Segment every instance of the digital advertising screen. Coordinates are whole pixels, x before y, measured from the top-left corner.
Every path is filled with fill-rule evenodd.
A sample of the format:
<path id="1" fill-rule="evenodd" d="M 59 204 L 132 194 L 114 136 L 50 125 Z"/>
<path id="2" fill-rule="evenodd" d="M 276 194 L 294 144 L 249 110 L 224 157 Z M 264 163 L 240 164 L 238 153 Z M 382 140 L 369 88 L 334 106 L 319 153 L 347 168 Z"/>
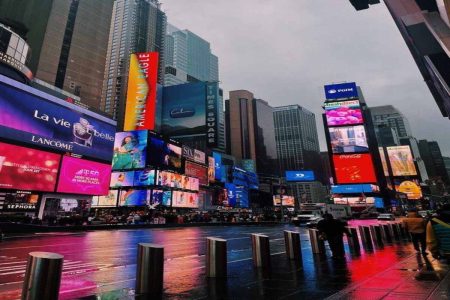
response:
<path id="1" fill-rule="evenodd" d="M 330 84 L 324 86 L 325 96 L 327 100 L 331 100 L 347 98 L 358 98 L 358 94 L 357 87 L 355 82 L 350 82 L 348 83 Z"/>
<path id="2" fill-rule="evenodd" d="M 417 180 L 405 180 L 395 179 L 394 182 L 395 186 L 395 190 L 398 192 L 406 194 L 407 198 L 410 200 L 418 200 L 422 198 L 422 190 Z"/>
<path id="3" fill-rule="evenodd" d="M 182 148 L 174 144 L 168 143 L 162 139 L 157 137 L 150 137 L 149 149 L 149 153 L 151 153 L 148 158 L 148 163 L 153 166 L 158 167 L 165 168 L 181 172 L 182 170 Z"/>
<path id="4" fill-rule="evenodd" d="M 180 188 L 181 190 L 183 183 L 183 175 L 178 174 L 166 171 L 157 171 L 156 185 L 161 186 L 176 188 Z"/>
<path id="5" fill-rule="evenodd" d="M 47 192 L 54 192 L 61 155 L 55 154 L 33 149 L 13 145 L 4 143 L 0 143 L 0 188 L 7 189 L 32 190 Z"/>
<path id="6" fill-rule="evenodd" d="M 200 185 L 199 180 L 198 178 L 190 177 L 189 178 L 189 186 L 190 186 L 189 190 L 195 191 L 199 191 L 200 187 L 199 187 Z"/>
<path id="7" fill-rule="evenodd" d="M 366 134 L 365 130 L 363 125 L 359 125 L 355 126 L 335 127 L 329 128 L 330 137 L 330 141 L 333 153 L 346 153 L 365 152 L 369 151 Z"/>
<path id="8" fill-rule="evenodd" d="M 68 156 L 64 156 L 62 162 L 57 189 L 57 192 L 90 195 L 108 195 L 111 172 L 111 166 L 108 164 L 102 164 L 97 162 L 89 161 Z"/>
<path id="9" fill-rule="evenodd" d="M 375 203 L 376 198 L 374 197 L 365 197 L 367 198 L 361 197 L 345 197 L 341 198 L 337 197 L 338 198 L 333 198 L 334 204 L 348 205 L 352 207 L 365 207 L 374 205 Z"/>
<path id="10" fill-rule="evenodd" d="M 104 196 L 94 196 L 92 202 L 91 207 L 116 207 L 117 203 L 117 200 L 119 191 L 117 190 L 109 190 L 108 194 Z"/>
<path id="11" fill-rule="evenodd" d="M 302 181 L 313 181 L 315 180 L 315 176 L 313 171 L 304 170 L 300 170 L 298 171 L 286 171 L 285 176 L 286 174 L 286 180 L 289 181 L 293 182 Z"/>
<path id="12" fill-rule="evenodd" d="M 173 136 L 171 137 L 194 135 L 205 134 L 206 130 L 206 83 L 202 82 L 196 82 L 170 86 L 164 88 L 163 94 L 162 123 L 162 131 L 164 135 Z"/>
<path id="13" fill-rule="evenodd" d="M 150 195 L 151 191 L 149 190 L 141 190 L 131 189 L 129 190 L 122 190 L 120 191 L 119 200 L 119 206 L 146 206 L 150 198 Z"/>
<path id="14" fill-rule="evenodd" d="M 236 206 L 237 196 L 236 189 L 237 189 L 236 185 L 235 185 L 231 183 L 227 183 L 225 184 L 225 188 L 227 191 L 227 204 L 222 204 L 226 206 L 234 207 Z"/>
<path id="15" fill-rule="evenodd" d="M 249 200 L 248 189 L 244 187 L 236 187 L 236 207 L 244 208 L 248 208 L 249 206 Z"/>
<path id="16" fill-rule="evenodd" d="M 295 207 L 295 198 L 292 196 L 283 195 L 282 201 L 282 205 L 284 206 Z M 273 198 L 273 202 L 274 206 L 280 206 L 281 204 L 281 195 L 274 195 Z"/>
<path id="17" fill-rule="evenodd" d="M 380 156 L 382 163 L 383 171 L 385 176 L 388 177 L 389 175 L 389 171 L 387 162 L 385 152 L 383 147 L 379 147 L 378 149 L 379 149 Z"/>
<path id="18" fill-rule="evenodd" d="M 370 154 L 346 154 L 344 155 L 333 155 L 333 161 L 338 184 L 366 183 L 376 183 L 377 181 L 372 159 Z"/>
<path id="19" fill-rule="evenodd" d="M 112 172 L 111 175 L 110 187 L 113 188 L 128 187 L 132 187 L 134 184 L 134 171 L 127 171 L 125 172 Z"/>
<path id="20" fill-rule="evenodd" d="M 156 170 L 140 170 L 134 172 L 134 186 L 150 186 L 155 185 Z"/>
<path id="21" fill-rule="evenodd" d="M 224 180 L 223 179 L 223 172 L 222 157 L 219 153 L 215 152 L 213 152 L 214 166 L 215 166 L 214 168 L 215 180 L 220 181 Z"/>
<path id="22" fill-rule="evenodd" d="M 392 170 L 394 176 L 413 176 L 417 175 L 416 167 L 415 166 L 413 156 L 409 146 L 393 146 L 391 147 L 386 147 L 387 151 Z"/>
<path id="23" fill-rule="evenodd" d="M 172 193 L 171 191 L 157 190 L 153 190 L 152 193 L 151 199 L 151 203 L 149 203 L 153 206 L 160 205 L 167 206 L 167 207 L 171 206 Z"/>
<path id="24" fill-rule="evenodd" d="M 334 194 L 355 194 L 379 192 L 380 190 L 379 186 L 371 184 L 356 184 L 348 185 L 345 184 L 341 185 L 332 185 L 331 188 L 331 193 Z"/>
<path id="25" fill-rule="evenodd" d="M 155 130 L 156 102 L 157 84 L 159 53 L 157 52 L 145 52 L 141 53 L 135 53 L 131 54 L 130 59 L 126 105 L 125 111 L 124 126 L 124 131 L 143 130 L 145 129 L 150 130 Z"/>
<path id="26" fill-rule="evenodd" d="M 73 153 L 84 156 L 109 161 L 111 160 L 116 126 L 116 122 L 107 118 L 28 86 L 12 81 L 10 85 L 0 82 L 0 137 L 55 150 Z"/>
<path id="27" fill-rule="evenodd" d="M 115 136 L 114 149 L 114 153 L 112 163 L 112 170 L 126 170 L 138 168 L 144 168 L 146 164 L 147 142 L 148 135 L 146 130 L 139 130 L 141 131 L 118 132 Z"/>
<path id="28" fill-rule="evenodd" d="M 328 126 L 332 126 L 351 125 L 363 124 L 363 118 L 359 100 L 352 100 L 350 101 L 335 102 L 325 103 L 325 113 L 327 121 Z"/>
<path id="29" fill-rule="evenodd" d="M 185 208 L 198 208 L 198 194 L 196 193 L 187 192 L 179 191 L 173 191 L 172 206 L 172 207 Z"/>
<path id="30" fill-rule="evenodd" d="M 208 157 L 208 182 L 212 183 L 215 182 L 215 161 L 213 157 Z"/>
<path id="31" fill-rule="evenodd" d="M 208 173 L 207 175 L 208 170 L 207 168 L 198 164 L 187 161 L 185 163 L 185 171 L 184 173 L 188 176 L 190 176 L 195 177 L 199 179 L 200 184 L 204 185 L 208 185 Z"/>

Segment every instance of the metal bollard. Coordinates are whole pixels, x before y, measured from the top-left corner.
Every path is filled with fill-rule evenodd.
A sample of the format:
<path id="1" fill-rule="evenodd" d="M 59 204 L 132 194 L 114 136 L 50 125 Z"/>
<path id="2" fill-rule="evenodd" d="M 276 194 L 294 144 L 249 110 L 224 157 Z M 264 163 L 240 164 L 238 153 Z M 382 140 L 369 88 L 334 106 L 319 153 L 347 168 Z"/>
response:
<path id="1" fill-rule="evenodd" d="M 319 231 L 316 229 L 309 229 L 310 240 L 311 244 L 312 252 L 314 254 L 321 254 L 321 255 L 325 254 L 325 246 L 324 241 L 319 238 Z"/>
<path id="2" fill-rule="evenodd" d="M 257 267 L 265 269 L 269 269 L 270 267 L 270 248 L 269 237 L 265 235 L 259 234 L 252 234 L 252 245 L 253 263 L 255 267 Z"/>
<path id="3" fill-rule="evenodd" d="M 381 229 L 379 225 L 371 225 L 370 227 L 373 241 L 374 241 L 377 247 L 381 248 L 385 247 L 384 246 Z"/>
<path id="4" fill-rule="evenodd" d="M 391 232 L 388 225 L 387 224 L 384 224 L 380 225 L 382 229 L 383 238 L 386 243 L 392 243 L 393 241 Z"/>
<path id="5" fill-rule="evenodd" d="M 350 228 L 349 226 L 348 230 L 350 231 L 351 235 L 351 237 L 347 236 L 347 240 L 348 242 L 349 248 L 352 254 L 356 254 L 356 255 L 360 254 L 360 247 L 358 233 L 356 228 Z"/>
<path id="6" fill-rule="evenodd" d="M 23 286 L 21 300 L 39 300 L 43 299 L 54 300 L 58 300 L 63 262 L 63 256 L 57 253 L 43 252 L 31 252 L 29 254 L 26 272 Z"/>
<path id="7" fill-rule="evenodd" d="M 162 245 L 147 243 L 139 243 L 138 246 L 137 265 L 136 272 L 136 295 L 144 295 L 156 297 L 162 295 L 163 289 L 164 258 L 164 248 Z"/>
<path id="8" fill-rule="evenodd" d="M 373 244 L 371 235 L 370 230 L 370 228 L 366 226 L 359 226 L 359 229 L 360 233 L 364 248 L 367 250 L 373 250 Z"/>
<path id="9" fill-rule="evenodd" d="M 206 277 L 213 277 L 222 278 L 227 277 L 227 241 L 224 239 L 212 237 L 207 237 L 206 258 Z"/>
<path id="10" fill-rule="evenodd" d="M 398 223 L 394 223 L 393 226 L 394 235 L 396 235 L 400 238 L 398 239 L 402 239 L 401 228 L 400 224 Z"/>
<path id="11" fill-rule="evenodd" d="M 400 233 L 397 231 L 394 225 L 395 224 L 389 223 L 388 225 L 392 234 L 392 237 L 393 235 L 395 241 L 400 241 L 401 239 Z"/>
<path id="12" fill-rule="evenodd" d="M 301 245 L 300 238 L 300 234 L 299 232 L 291 231 L 284 231 L 285 246 L 286 250 L 287 257 L 291 260 L 301 261 L 302 259 Z"/>

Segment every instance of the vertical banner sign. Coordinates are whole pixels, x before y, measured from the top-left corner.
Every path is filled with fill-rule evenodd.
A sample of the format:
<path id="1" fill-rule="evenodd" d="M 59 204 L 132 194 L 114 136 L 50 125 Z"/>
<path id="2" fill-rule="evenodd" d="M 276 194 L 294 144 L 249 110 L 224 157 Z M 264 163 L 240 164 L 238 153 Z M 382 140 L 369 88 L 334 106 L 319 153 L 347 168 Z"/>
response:
<path id="1" fill-rule="evenodd" d="M 218 133 L 218 116 L 217 114 L 218 110 L 217 106 L 218 98 L 218 83 L 207 83 L 206 90 L 206 113 L 207 119 L 206 117 L 207 133 L 207 143 L 208 147 L 217 147 Z"/>
<path id="2" fill-rule="evenodd" d="M 154 130 L 155 126 L 156 106 L 157 75 L 158 73 L 158 52 L 147 52 L 143 53 L 137 53 L 131 54 L 130 61 L 127 95 L 124 125 L 124 131 L 143 130 Z"/>

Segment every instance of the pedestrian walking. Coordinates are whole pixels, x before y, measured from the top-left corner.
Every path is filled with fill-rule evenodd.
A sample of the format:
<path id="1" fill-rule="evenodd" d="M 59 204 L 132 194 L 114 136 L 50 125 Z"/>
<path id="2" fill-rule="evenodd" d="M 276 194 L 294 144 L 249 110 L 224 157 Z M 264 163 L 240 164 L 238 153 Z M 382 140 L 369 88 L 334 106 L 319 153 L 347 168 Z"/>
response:
<path id="1" fill-rule="evenodd" d="M 323 240 L 327 240 L 330 248 L 332 252 L 332 259 L 343 259 L 345 255 L 344 247 L 343 242 L 343 238 L 344 232 L 347 236 L 351 236 L 351 234 L 346 227 L 344 223 L 339 220 L 334 219 L 333 215 L 327 213 L 323 215 L 323 220 L 319 221 L 317 227 L 320 235 Z"/>
<path id="2" fill-rule="evenodd" d="M 413 242 L 414 247 L 417 252 L 422 252 L 422 254 L 427 254 L 426 249 L 426 221 L 418 215 L 417 211 L 409 211 L 407 217 L 408 218 L 403 219 L 403 223 L 406 229 L 410 234 Z"/>
<path id="3" fill-rule="evenodd" d="M 426 236 L 427 245 L 434 258 L 447 257 L 445 258 L 450 259 L 450 204 L 445 204 L 441 209 L 437 211 L 438 216 L 430 220 L 427 225 Z"/>

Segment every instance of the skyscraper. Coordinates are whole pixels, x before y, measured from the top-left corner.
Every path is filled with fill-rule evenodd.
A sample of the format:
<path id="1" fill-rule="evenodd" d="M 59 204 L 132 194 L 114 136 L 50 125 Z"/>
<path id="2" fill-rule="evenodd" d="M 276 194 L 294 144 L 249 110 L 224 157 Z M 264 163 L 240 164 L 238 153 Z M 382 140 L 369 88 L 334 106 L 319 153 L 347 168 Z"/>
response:
<path id="1" fill-rule="evenodd" d="M 377 130 L 377 127 L 386 127 L 394 129 L 398 138 L 407 137 L 412 135 L 409 123 L 405 116 L 392 105 L 386 105 L 380 106 L 370 107 L 370 112 L 372 116 L 373 125 Z"/>
<path id="2" fill-rule="evenodd" d="M 189 30 L 181 30 L 170 24 L 169 23 L 166 36 L 167 46 L 165 51 L 166 61 L 165 84 L 167 86 L 198 81 L 207 81 L 214 82 L 219 80 L 219 74 L 218 57 L 212 54 L 210 43 Z"/>
<path id="3" fill-rule="evenodd" d="M 112 115 L 114 119 L 118 120 L 118 128 L 122 127 L 127 86 L 130 60 L 130 54 L 140 52 L 159 52 L 159 60 L 158 83 L 164 84 L 164 54 L 166 23 L 166 14 L 161 10 L 159 0 L 116 0 L 114 4 L 112 17 L 110 25 L 110 32 L 107 50 L 107 56 L 103 86 L 101 109 Z"/>
<path id="4" fill-rule="evenodd" d="M 246 90 L 238 90 L 234 91 L 230 91 L 230 97 L 226 106 L 227 133 L 227 152 L 235 157 L 240 161 L 250 159 L 256 161 L 256 171 L 261 175 L 278 175 L 279 171 L 277 164 L 277 157 L 273 113 L 274 109 L 264 100 L 254 98 L 254 94 Z"/>
<path id="5" fill-rule="evenodd" d="M 384 1 L 409 49 L 443 116 L 450 118 L 450 42 L 448 38 L 450 32 L 450 2 L 447 0 L 384 0 Z M 368 8 L 368 0 L 349 0 L 357 10 Z"/>
<path id="6" fill-rule="evenodd" d="M 24 24 L 27 29 L 26 37 L 31 50 L 31 56 L 28 65 L 35 77 L 59 88 L 80 96 L 81 102 L 99 109 L 106 58 L 106 45 L 108 44 L 109 30 L 113 5 L 113 0 L 29 0 L 25 1 L 3 0 L 0 3 L 0 18 Z"/>
<path id="7" fill-rule="evenodd" d="M 442 154 L 438 143 L 435 141 L 419 140 L 419 148 L 421 156 L 425 164 L 429 178 L 434 180 L 439 179 L 448 184 L 450 184 L 449 176 L 448 175 Z"/>

